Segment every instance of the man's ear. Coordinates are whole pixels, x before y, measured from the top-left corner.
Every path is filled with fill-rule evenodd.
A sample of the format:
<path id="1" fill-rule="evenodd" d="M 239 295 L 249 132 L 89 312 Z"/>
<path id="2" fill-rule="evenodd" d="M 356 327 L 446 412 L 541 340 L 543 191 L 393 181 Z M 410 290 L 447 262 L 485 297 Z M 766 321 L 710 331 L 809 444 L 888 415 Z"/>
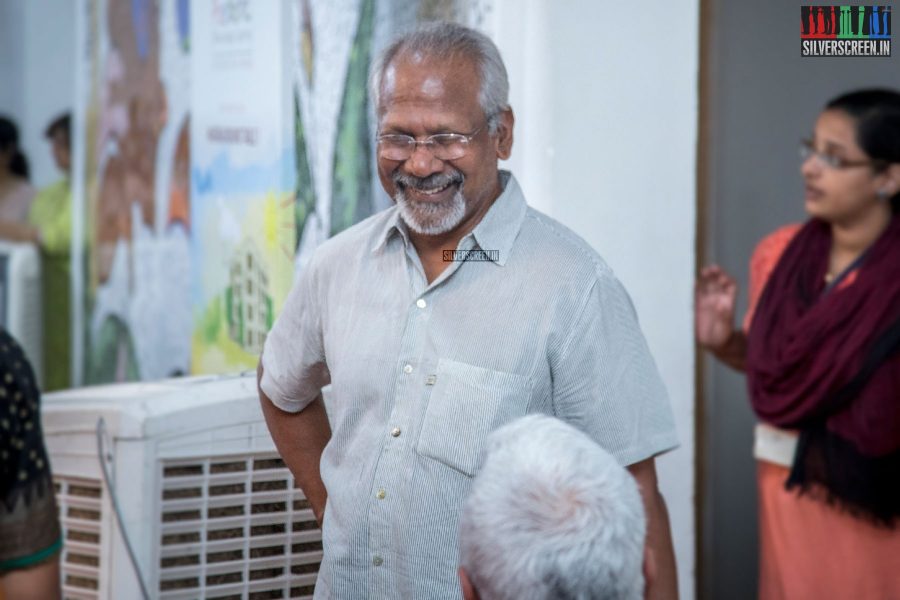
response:
<path id="1" fill-rule="evenodd" d="M 645 546 L 644 551 L 643 571 L 644 579 L 644 599 L 651 597 L 650 591 L 652 588 L 657 576 L 657 568 L 652 550 L 649 547 Z"/>
<path id="2" fill-rule="evenodd" d="M 463 567 L 458 567 L 458 575 L 460 582 L 464 600 L 479 600 L 479 597 L 472 583 Z"/>
<path id="3" fill-rule="evenodd" d="M 513 143 L 513 131 L 515 118 L 511 108 L 507 108 L 499 113 L 498 117 L 498 126 L 495 134 L 496 140 L 496 151 L 498 159 L 505 160 L 510 157 Z"/>

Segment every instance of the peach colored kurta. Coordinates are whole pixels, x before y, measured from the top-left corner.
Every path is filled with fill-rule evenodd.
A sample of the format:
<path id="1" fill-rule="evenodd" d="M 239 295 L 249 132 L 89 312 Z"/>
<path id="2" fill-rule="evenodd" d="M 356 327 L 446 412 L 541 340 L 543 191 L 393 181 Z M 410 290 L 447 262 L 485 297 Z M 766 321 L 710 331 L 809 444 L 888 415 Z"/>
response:
<path id="1" fill-rule="evenodd" d="M 758 474 L 760 559 L 759 600 L 900 600 L 900 528 L 889 529 L 877 527 L 823 502 L 785 489 L 790 467 L 757 457 Z M 765 283 L 788 244 L 801 226 L 794 225 L 781 228 L 760 242 L 750 262 L 750 307 L 744 325 L 747 330 Z M 855 272 L 840 283 L 841 287 L 852 285 L 855 279 Z M 794 436 L 793 432 L 779 430 L 775 435 Z"/>

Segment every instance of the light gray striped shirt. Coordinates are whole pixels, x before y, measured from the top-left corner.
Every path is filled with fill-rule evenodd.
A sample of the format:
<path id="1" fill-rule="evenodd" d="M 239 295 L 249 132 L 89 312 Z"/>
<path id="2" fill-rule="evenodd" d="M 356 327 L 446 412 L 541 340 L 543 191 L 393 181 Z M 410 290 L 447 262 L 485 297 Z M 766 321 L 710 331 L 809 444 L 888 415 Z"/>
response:
<path id="1" fill-rule="evenodd" d="M 626 466 L 674 447 L 677 443 L 670 403 L 627 293 L 598 254 L 568 228 L 527 206 L 518 183 L 507 173 L 501 173 L 506 187 L 480 223 L 460 242 L 458 251 L 483 250 L 451 264 L 430 286 L 395 206 L 375 215 L 322 244 L 297 281 L 264 346 L 262 390 L 283 410 L 300 411 L 330 382 L 325 406 L 334 432 L 321 460 L 321 474 L 328 493 L 323 532 L 324 555 L 315 598 L 459 598 L 457 531 L 459 511 L 481 459 L 485 438 L 491 430 L 521 415 L 537 412 L 555 415 L 586 432 Z"/>

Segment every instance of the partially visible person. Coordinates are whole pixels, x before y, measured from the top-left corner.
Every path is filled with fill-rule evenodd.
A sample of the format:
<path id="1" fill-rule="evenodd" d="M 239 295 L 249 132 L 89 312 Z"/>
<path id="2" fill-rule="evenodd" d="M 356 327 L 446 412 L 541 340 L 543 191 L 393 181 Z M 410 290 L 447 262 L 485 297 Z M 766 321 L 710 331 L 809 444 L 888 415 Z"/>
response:
<path id="1" fill-rule="evenodd" d="M 67 113 L 53 119 L 45 131 L 45 137 L 50 143 L 55 163 L 63 176 L 56 182 L 40 190 L 31 206 L 26 222 L 0 220 L 0 237 L 17 242 L 29 242 L 37 244 L 41 251 L 44 375 L 44 391 L 50 391 L 69 387 L 71 370 L 70 359 L 71 332 L 70 315 L 70 270 L 72 211 L 70 176 L 71 172 L 71 116 Z"/>
<path id="2" fill-rule="evenodd" d="M 0 589 L 8 600 L 52 600 L 60 598 L 59 554 L 63 544 L 48 457 L 44 446 L 40 418 L 40 396 L 33 371 L 22 349 L 5 329 L 0 328 Z"/>
<path id="3" fill-rule="evenodd" d="M 4 221 L 16 223 L 25 223 L 36 191 L 29 183 L 29 170 L 28 161 L 19 146 L 19 131 L 14 121 L 4 116 L 0 116 L 0 221 Z"/>
<path id="4" fill-rule="evenodd" d="M 55 164 L 63 176 L 55 183 L 40 190 L 29 213 L 29 224 L 38 231 L 38 242 L 42 252 L 43 348 L 45 358 L 44 379 L 44 389 L 48 391 L 67 388 L 71 385 L 71 366 L 70 362 L 71 332 L 70 303 L 72 206 L 71 187 L 71 117 L 67 112 L 53 120 L 46 129 L 45 136 L 50 142 Z"/>
<path id="5" fill-rule="evenodd" d="M 701 272 L 696 291 L 696 333 L 698 342 L 722 361 L 747 373 L 751 403 L 759 419 L 754 450 L 758 465 L 760 558 L 759 598 L 763 600 L 815 600 L 823 598 L 900 599 L 900 529 L 897 525 L 900 514 L 900 94 L 892 90 L 861 90 L 831 100 L 816 120 L 813 136 L 801 146 L 807 223 L 784 226 L 761 241 L 750 261 L 750 307 L 742 328 L 734 326 L 737 287 L 734 279 L 714 264 Z"/>
<path id="6" fill-rule="evenodd" d="M 645 551 L 646 524 L 641 496 L 634 478 L 605 450 L 578 429 L 558 419 L 543 415 L 529 415 L 505 425 L 489 435 L 484 463 L 475 478 L 461 515 L 459 539 L 460 557 L 459 575 L 465 600 L 639 600 L 645 597 L 645 587 L 652 585 L 652 559 Z"/>

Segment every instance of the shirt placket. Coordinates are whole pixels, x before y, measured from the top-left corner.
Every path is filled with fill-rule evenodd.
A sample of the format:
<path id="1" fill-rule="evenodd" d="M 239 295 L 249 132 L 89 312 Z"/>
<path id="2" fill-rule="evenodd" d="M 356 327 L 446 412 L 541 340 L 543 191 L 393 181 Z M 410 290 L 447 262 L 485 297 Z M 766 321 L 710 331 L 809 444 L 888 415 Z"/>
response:
<path id="1" fill-rule="evenodd" d="M 440 294 L 440 289 L 463 264 L 451 263 L 444 272 L 428 285 L 420 260 L 411 244 L 406 243 L 405 264 L 410 296 L 398 359 L 395 368 L 399 369 L 391 413 L 382 436 L 383 440 L 368 501 L 368 532 L 370 568 L 369 587 L 371 597 L 388 597 L 397 589 L 391 580 L 392 574 L 397 572 L 397 565 L 390 564 L 393 554 L 390 544 L 401 540 L 392 539 L 391 524 L 404 517 L 404 499 L 401 493 L 401 482 L 411 477 L 415 464 L 414 445 L 418 435 L 413 430 L 421 421 L 420 411 L 424 410 L 422 400 L 428 387 L 435 384 L 434 374 L 426 372 L 426 366 L 436 364 L 437 358 L 424 356 L 428 327 L 433 309 L 432 304 Z M 469 250 L 476 244 L 471 234 L 461 240 L 458 250 Z"/>
<path id="2" fill-rule="evenodd" d="M 416 436 L 410 434 L 418 421 L 417 417 L 425 386 L 434 385 L 423 367 L 423 353 L 427 329 L 432 310 L 431 300 L 434 296 L 434 287 L 427 287 L 423 269 L 413 249 L 409 248 L 405 263 L 411 298 L 408 303 L 398 359 L 395 365 L 399 372 L 396 381 L 392 408 L 382 438 L 382 443 L 368 502 L 368 533 L 370 570 L 369 589 L 371 597 L 388 597 L 395 587 L 391 579 L 397 565 L 390 565 L 393 556 L 391 524 L 403 516 L 404 507 L 400 483 L 407 478 L 414 467 L 413 448 Z"/>

